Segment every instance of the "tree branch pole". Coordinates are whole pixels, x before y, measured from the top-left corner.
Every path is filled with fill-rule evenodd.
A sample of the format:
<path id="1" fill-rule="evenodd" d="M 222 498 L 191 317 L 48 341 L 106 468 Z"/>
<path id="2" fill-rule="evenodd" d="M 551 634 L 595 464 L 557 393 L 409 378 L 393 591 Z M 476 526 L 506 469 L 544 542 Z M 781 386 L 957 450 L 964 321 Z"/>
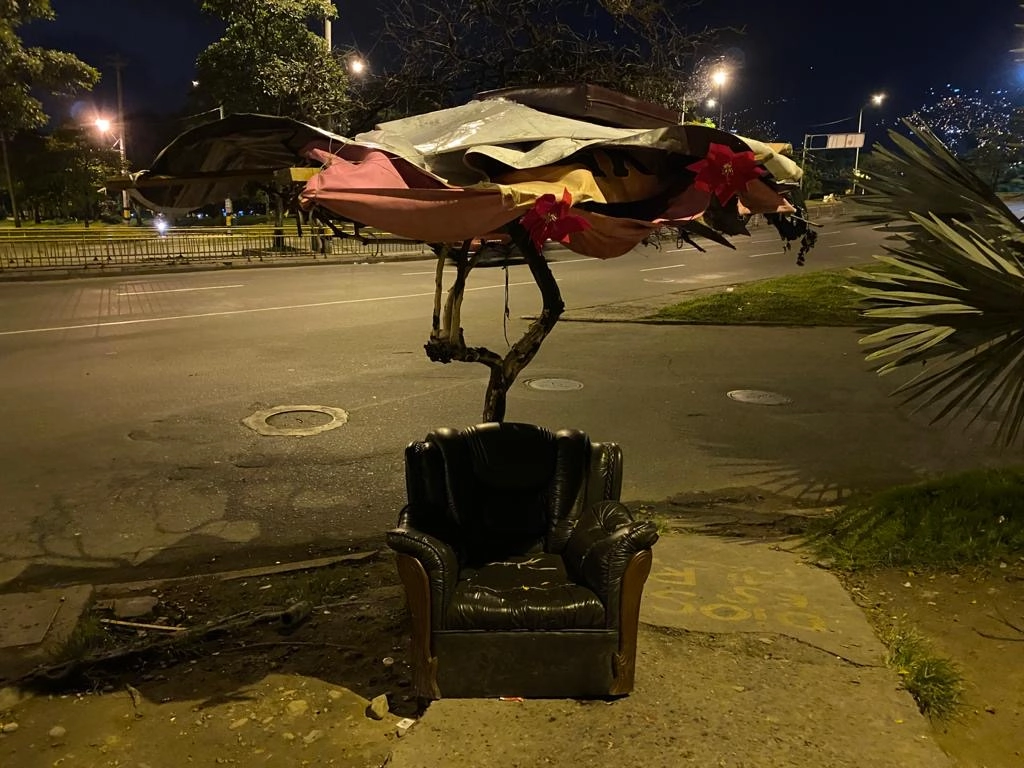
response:
<path id="1" fill-rule="evenodd" d="M 467 277 L 478 255 L 469 253 L 470 242 L 466 242 L 456 255 L 457 275 L 449 291 L 442 315 L 441 311 L 442 271 L 445 258 L 451 252 L 444 246 L 435 247 L 438 257 L 434 311 L 430 338 L 425 348 L 429 359 L 436 362 L 476 362 L 486 365 L 490 372 L 482 416 L 483 422 L 504 421 L 508 390 L 521 372 L 535 357 L 548 333 L 553 329 L 564 309 L 564 304 L 557 283 L 541 251 L 535 248 L 527 233 L 517 222 L 508 226 L 513 241 L 525 257 L 542 297 L 542 310 L 523 335 L 503 357 L 485 347 L 466 347 L 460 322 L 461 310 Z"/>

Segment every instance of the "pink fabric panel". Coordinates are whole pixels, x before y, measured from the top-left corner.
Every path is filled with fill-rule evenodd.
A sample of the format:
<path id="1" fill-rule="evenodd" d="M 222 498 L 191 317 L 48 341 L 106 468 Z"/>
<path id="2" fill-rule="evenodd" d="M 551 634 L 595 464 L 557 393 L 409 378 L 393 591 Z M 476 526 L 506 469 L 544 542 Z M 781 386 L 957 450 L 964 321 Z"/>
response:
<path id="1" fill-rule="evenodd" d="M 425 242 L 454 242 L 475 238 L 498 230 L 524 212 L 505 207 L 499 192 L 460 190 L 335 189 L 319 191 L 308 186 L 301 196 L 304 204 L 315 203 L 344 218 L 400 236 Z"/>

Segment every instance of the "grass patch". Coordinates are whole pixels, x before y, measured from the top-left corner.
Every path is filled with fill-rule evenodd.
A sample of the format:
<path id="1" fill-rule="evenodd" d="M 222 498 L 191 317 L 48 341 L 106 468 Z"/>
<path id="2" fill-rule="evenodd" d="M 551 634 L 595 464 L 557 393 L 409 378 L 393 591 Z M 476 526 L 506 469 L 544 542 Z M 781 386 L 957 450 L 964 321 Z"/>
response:
<path id="1" fill-rule="evenodd" d="M 71 632 L 58 647 L 54 648 L 50 656 L 51 662 L 56 663 L 81 660 L 93 652 L 113 647 L 116 643 L 98 616 L 87 612 L 79 621 Z"/>
<path id="2" fill-rule="evenodd" d="M 770 324 L 804 326 L 864 326 L 868 321 L 860 315 L 860 296 L 846 288 L 851 282 L 846 269 L 818 271 L 742 284 L 721 292 L 703 295 L 662 309 L 654 315 L 654 319 L 707 324 Z M 890 267 L 878 263 L 862 268 L 868 271 L 893 271 Z"/>
<path id="3" fill-rule="evenodd" d="M 810 535 L 809 543 L 821 556 L 832 558 L 840 567 L 861 568 L 894 566 L 945 567 L 987 563 L 1024 552 L 1024 471 L 1010 469 L 968 471 L 913 485 L 896 487 L 848 505 L 831 518 L 820 521 Z"/>
<path id="4" fill-rule="evenodd" d="M 956 664 L 950 659 L 937 655 L 923 636 L 903 622 L 899 621 L 881 628 L 880 636 L 887 649 L 887 664 L 899 674 L 904 686 L 914 699 L 923 714 L 935 720 L 945 721 L 954 717 L 962 706 L 964 690 L 964 680 Z"/>

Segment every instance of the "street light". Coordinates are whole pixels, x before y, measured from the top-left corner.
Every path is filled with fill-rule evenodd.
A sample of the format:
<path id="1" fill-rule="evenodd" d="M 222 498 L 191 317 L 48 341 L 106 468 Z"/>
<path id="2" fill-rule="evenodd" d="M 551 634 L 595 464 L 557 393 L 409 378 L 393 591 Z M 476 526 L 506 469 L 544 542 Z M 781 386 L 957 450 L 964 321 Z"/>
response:
<path id="1" fill-rule="evenodd" d="M 886 97 L 885 93 L 879 93 L 871 96 L 869 103 L 861 106 L 858 118 L 858 122 L 857 133 L 861 135 L 863 126 L 863 114 L 866 106 L 873 106 L 877 107 L 881 105 Z M 860 145 L 855 149 L 855 164 L 853 174 L 852 194 L 856 194 L 857 182 L 859 175 L 859 163 Z"/>
<path id="2" fill-rule="evenodd" d="M 124 129 L 123 124 L 121 122 L 114 146 L 119 150 L 120 157 L 121 173 L 126 175 L 128 170 L 124 137 Z M 112 131 L 114 125 L 109 119 L 100 117 L 95 120 L 95 126 L 102 134 L 107 135 Z M 127 189 L 122 189 L 122 216 L 126 224 L 130 221 L 130 210 L 129 197 Z"/>
<path id="3" fill-rule="evenodd" d="M 367 62 L 363 59 L 358 57 L 354 57 L 349 60 L 348 67 L 351 73 L 356 76 L 361 76 L 366 73 L 368 67 Z"/>
<path id="4" fill-rule="evenodd" d="M 721 131 L 723 128 L 723 107 L 722 90 L 723 86 L 728 80 L 728 72 L 723 68 L 718 68 L 712 75 L 712 81 L 717 87 L 718 91 L 717 102 L 719 109 L 719 117 L 717 126 Z"/>

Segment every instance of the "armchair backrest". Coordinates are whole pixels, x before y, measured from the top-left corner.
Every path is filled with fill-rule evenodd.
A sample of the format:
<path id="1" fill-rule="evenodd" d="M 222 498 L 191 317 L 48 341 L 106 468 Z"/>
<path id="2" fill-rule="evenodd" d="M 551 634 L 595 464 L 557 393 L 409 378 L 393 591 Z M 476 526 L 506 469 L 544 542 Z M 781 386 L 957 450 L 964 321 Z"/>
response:
<path id="1" fill-rule="evenodd" d="M 535 425 L 512 423 L 487 423 L 461 430 L 439 429 L 429 434 L 425 440 L 412 443 L 406 450 L 406 474 L 410 521 L 415 527 L 452 545 L 462 563 L 481 563 L 535 551 L 562 552 L 575 522 L 575 513 L 590 488 L 591 443 L 585 433 L 575 430 L 562 430 L 556 433 Z"/>

